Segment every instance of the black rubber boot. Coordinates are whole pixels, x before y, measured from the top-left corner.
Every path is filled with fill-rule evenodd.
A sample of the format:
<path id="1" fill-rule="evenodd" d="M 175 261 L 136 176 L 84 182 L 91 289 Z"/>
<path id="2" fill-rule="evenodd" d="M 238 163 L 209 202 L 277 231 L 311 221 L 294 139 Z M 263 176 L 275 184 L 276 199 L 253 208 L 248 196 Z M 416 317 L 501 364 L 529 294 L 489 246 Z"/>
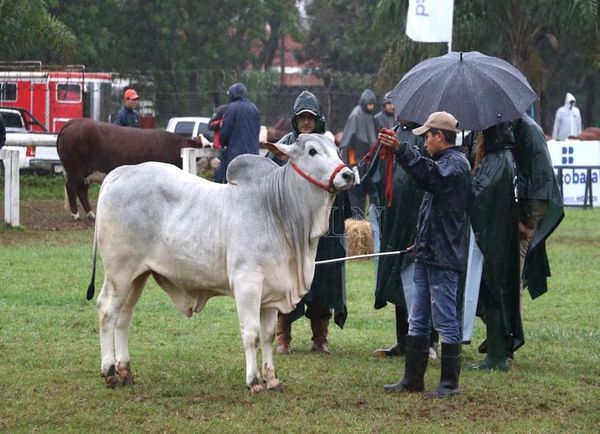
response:
<path id="1" fill-rule="evenodd" d="M 408 331 L 407 313 L 403 308 L 396 306 L 395 310 L 396 318 L 396 327 L 397 343 L 387 348 L 381 348 L 377 349 L 372 353 L 376 357 L 391 357 L 404 355 L 406 350 L 406 339 Z"/>
<path id="2" fill-rule="evenodd" d="M 460 393 L 459 385 L 458 385 L 461 367 L 461 362 L 462 344 L 450 344 L 442 343 L 441 368 L 441 376 L 439 385 L 436 392 L 433 392 L 432 396 L 437 397 L 447 397 Z"/>
<path id="3" fill-rule="evenodd" d="M 387 392 L 422 392 L 424 389 L 424 376 L 428 361 L 429 336 L 412 336 L 408 335 L 406 341 L 405 370 L 404 377 L 398 383 L 392 384 L 385 384 L 383 389 Z"/>
<path id="4" fill-rule="evenodd" d="M 490 370 L 494 369 L 504 371 L 509 370 L 509 364 L 507 358 L 509 354 L 507 336 L 505 335 L 501 311 L 498 309 L 489 309 L 486 318 L 486 337 L 485 344 L 486 356 L 484 360 L 475 364 L 469 365 L 469 369 L 482 370 Z"/>

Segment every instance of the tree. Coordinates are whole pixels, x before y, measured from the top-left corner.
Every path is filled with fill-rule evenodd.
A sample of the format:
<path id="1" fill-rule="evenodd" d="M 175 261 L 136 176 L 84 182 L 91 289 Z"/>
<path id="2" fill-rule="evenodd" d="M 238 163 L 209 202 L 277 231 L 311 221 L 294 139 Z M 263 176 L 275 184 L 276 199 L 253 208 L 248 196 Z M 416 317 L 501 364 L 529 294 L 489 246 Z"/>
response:
<path id="1" fill-rule="evenodd" d="M 453 38 L 453 51 L 469 51 L 476 50 L 508 60 L 525 74 L 540 97 L 538 114 L 543 126 L 548 130 L 553 118 L 554 101 L 563 96 L 565 87 L 587 93 L 586 103 L 588 116 L 592 116 L 595 99 L 595 90 L 598 86 L 599 41 L 598 26 L 598 0 L 467 0 L 455 3 Z M 381 65 L 378 83 L 390 85 L 386 78 L 395 74 L 400 77 L 412 66 L 425 58 L 441 55 L 440 44 L 417 44 L 407 39 L 403 32 L 399 32 L 385 55 Z M 378 5 L 378 22 L 390 28 L 404 29 L 408 1 L 381 0 Z"/>
<path id="2" fill-rule="evenodd" d="M 374 25 L 374 17 L 377 4 L 377 0 L 313 0 L 306 8 L 309 19 L 310 29 L 306 46 L 303 55 L 303 59 L 315 59 L 326 69 L 341 71 L 365 73 L 373 73 L 377 71 L 382 56 L 385 51 L 390 40 L 390 32 L 383 28 Z"/>
<path id="3" fill-rule="evenodd" d="M 56 59 L 76 59 L 76 37 L 62 22 L 48 11 L 46 3 L 42 0 L 18 1 L 0 0 L 0 47 L 2 47 L 2 56 L 4 60 L 41 60 L 52 61 Z"/>
<path id="4" fill-rule="evenodd" d="M 254 62 L 254 69 L 264 68 L 265 71 L 269 69 L 273 63 L 274 57 L 278 48 L 283 48 L 283 44 L 286 36 L 289 35 L 298 40 L 303 40 L 303 32 L 300 26 L 300 18 L 298 9 L 295 6 L 295 0 L 264 0 L 261 5 L 265 17 L 267 17 L 268 31 L 265 31 L 265 36 L 260 39 L 261 48 Z M 280 50 L 281 57 L 284 55 L 284 50 Z M 280 62 L 283 69 L 285 62 Z"/>

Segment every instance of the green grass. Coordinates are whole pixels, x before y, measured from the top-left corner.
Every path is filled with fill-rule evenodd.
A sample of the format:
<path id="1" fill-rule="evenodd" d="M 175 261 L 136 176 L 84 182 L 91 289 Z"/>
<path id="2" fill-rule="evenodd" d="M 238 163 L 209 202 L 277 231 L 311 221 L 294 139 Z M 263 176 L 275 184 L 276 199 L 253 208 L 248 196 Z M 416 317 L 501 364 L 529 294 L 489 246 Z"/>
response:
<path id="1" fill-rule="evenodd" d="M 179 313 L 162 290 L 150 282 L 135 310 L 130 337 L 130 350 L 136 385 L 113 391 L 105 387 L 99 373 L 99 343 L 95 303 L 84 301 L 90 275 L 92 231 L 33 232 L 26 229 L 21 243 L 3 243 L 0 236 L 0 432 L 241 432 L 597 432 L 600 425 L 600 324 L 598 310 L 600 210 L 571 210 L 548 244 L 553 275 L 548 293 L 533 302 L 526 297 L 523 311 L 526 345 L 516 353 L 515 365 L 509 373 L 462 372 L 461 380 L 462 394 L 448 400 L 427 400 L 421 395 L 385 395 L 381 385 L 399 379 L 403 371 L 403 359 L 385 360 L 372 358 L 371 350 L 392 343 L 394 335 L 393 307 L 373 310 L 373 262 L 353 262 L 348 267 L 348 320 L 343 331 L 333 325 L 330 331 L 331 357 L 311 354 L 309 324 L 304 318 L 293 324 L 293 355 L 275 357 L 276 368 L 286 391 L 253 396 L 244 387 L 244 358 L 234 303 L 230 298 L 211 299 L 204 311 L 189 319 Z M 481 359 L 475 346 L 483 337 L 483 326 L 476 324 L 474 345 L 464 347 L 465 364 Z M 426 387 L 433 390 L 439 378 L 439 362 L 433 362 L 427 370 Z M 57 190 L 57 185 L 49 181 L 48 192 Z M 101 287 L 101 269 L 95 287 Z"/>

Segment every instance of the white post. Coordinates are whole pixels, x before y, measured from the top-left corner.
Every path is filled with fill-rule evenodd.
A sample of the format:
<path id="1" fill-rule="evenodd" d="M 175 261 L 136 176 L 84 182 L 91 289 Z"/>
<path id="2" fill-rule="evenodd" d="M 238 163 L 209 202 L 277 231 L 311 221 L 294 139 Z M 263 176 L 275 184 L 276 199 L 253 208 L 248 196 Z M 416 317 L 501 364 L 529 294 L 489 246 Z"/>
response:
<path id="1" fill-rule="evenodd" d="M 195 175 L 197 174 L 196 165 L 196 148 L 181 148 L 182 166 L 182 170 L 188 173 Z"/>
<path id="2" fill-rule="evenodd" d="M 20 226 L 19 205 L 19 153 L 15 150 L 2 150 L 0 154 L 4 163 L 5 182 L 4 207 L 4 219 L 7 224 L 13 226 Z"/>

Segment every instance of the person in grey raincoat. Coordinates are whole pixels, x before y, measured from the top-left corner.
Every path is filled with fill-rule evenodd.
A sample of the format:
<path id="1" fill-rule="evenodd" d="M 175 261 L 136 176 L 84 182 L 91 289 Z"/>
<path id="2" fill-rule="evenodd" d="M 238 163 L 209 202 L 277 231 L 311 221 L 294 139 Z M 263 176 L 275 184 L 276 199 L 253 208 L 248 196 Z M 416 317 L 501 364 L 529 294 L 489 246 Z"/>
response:
<path id="1" fill-rule="evenodd" d="M 316 265 L 315 274 L 310 289 L 293 311 L 286 315 L 279 313 L 276 332 L 277 340 L 277 352 L 284 354 L 289 353 L 292 338 L 291 329 L 291 323 L 302 316 L 309 318 L 312 332 L 312 350 L 319 353 L 330 354 L 328 342 L 328 327 L 333 309 L 334 322 L 342 329 L 347 316 L 345 281 L 345 265 L 343 261 L 339 263 Z M 331 213 L 329 231 L 319 240 L 316 256 L 316 261 L 343 257 L 346 256 L 344 232 L 344 221 L 351 216 L 348 192 L 337 193 Z M 314 133 L 323 134 L 325 130 L 325 121 L 321 111 L 321 105 L 316 96 L 310 92 L 305 90 L 297 98 L 294 105 L 291 123 L 293 131 L 284 136 L 278 143 L 293 144 L 301 133 Z M 273 154 L 266 155 L 281 166 L 287 162 L 278 158 Z"/>
<path id="2" fill-rule="evenodd" d="M 383 128 L 391 129 L 397 124 L 395 117 L 394 107 L 388 91 L 383 99 L 382 106 L 382 110 L 375 115 L 376 131 L 377 133 Z"/>
<path id="3" fill-rule="evenodd" d="M 484 263 L 478 302 L 478 315 L 484 320 L 486 327 L 486 357 L 482 362 L 471 365 L 470 369 L 494 369 L 505 370 L 509 369 L 508 356 L 524 344 L 524 338 L 520 312 L 519 243 L 518 223 L 519 213 L 516 191 L 517 169 L 512 151 L 515 145 L 513 123 L 507 122 L 487 129 L 481 135 L 482 139 L 477 145 L 474 180 L 472 185 L 473 196 L 470 211 L 470 216 L 476 243 L 482 252 Z"/>
<path id="4" fill-rule="evenodd" d="M 374 116 L 374 111 L 376 103 L 376 96 L 370 89 L 366 89 L 362 93 L 357 106 L 353 109 L 346 122 L 343 132 L 341 145 L 343 160 L 351 167 L 356 166 L 367 153 L 377 139 L 377 134 Z M 353 210 L 353 217 L 360 219 L 364 218 L 366 211 L 366 204 L 367 192 L 362 184 L 355 184 L 350 191 L 350 198 Z"/>
<path id="5" fill-rule="evenodd" d="M 223 183 L 226 182 L 225 176 L 228 165 L 233 159 L 239 155 L 246 154 L 254 154 L 258 155 L 259 149 L 260 113 L 257 107 L 247 98 L 247 90 L 244 84 L 240 83 L 234 83 L 228 90 L 230 102 L 224 116 L 220 136 L 220 142 L 222 146 L 221 157 L 221 164 L 215 172 L 215 181 Z"/>
<path id="6" fill-rule="evenodd" d="M 552 134 L 552 138 L 556 140 L 564 140 L 571 136 L 575 136 L 580 134 L 582 130 L 582 123 L 579 109 L 575 105 L 576 99 L 571 93 L 567 93 L 565 97 L 565 102 L 563 106 L 559 108 L 556 112 Z"/>

